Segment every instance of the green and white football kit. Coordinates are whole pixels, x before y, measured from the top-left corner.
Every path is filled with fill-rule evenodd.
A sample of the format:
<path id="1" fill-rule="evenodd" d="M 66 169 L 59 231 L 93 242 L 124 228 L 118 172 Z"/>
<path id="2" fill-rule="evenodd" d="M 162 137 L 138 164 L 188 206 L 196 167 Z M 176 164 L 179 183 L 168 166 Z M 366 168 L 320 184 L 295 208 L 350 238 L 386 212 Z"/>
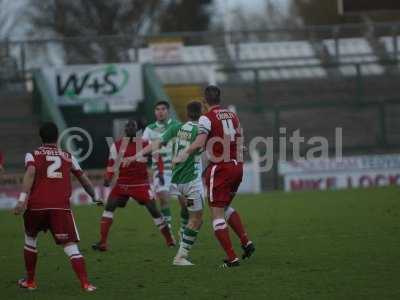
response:
<path id="1" fill-rule="evenodd" d="M 195 152 L 188 157 L 185 161 L 174 165 L 172 173 L 172 184 L 176 186 L 178 193 L 186 198 L 187 202 L 187 210 L 193 213 L 203 210 L 204 204 L 204 193 L 201 175 L 202 170 L 201 163 L 201 152 Z M 190 121 L 182 125 L 177 124 L 171 127 L 161 135 L 161 143 L 166 144 L 173 140 L 172 156 L 173 158 L 177 156 L 195 140 L 198 134 L 198 123 Z M 188 220 L 181 216 L 181 227 L 180 232 L 181 236 L 180 247 L 176 256 L 172 264 L 183 266 L 194 265 L 188 260 L 189 252 L 197 239 L 198 231 L 190 228 L 186 226 Z"/>
<path id="2" fill-rule="evenodd" d="M 202 169 L 201 164 L 201 152 L 197 152 L 192 154 L 183 162 L 177 164 L 173 167 L 171 183 L 174 185 L 179 194 L 183 196 L 187 199 L 188 203 L 187 207 L 188 211 L 198 211 L 203 209 L 204 191 L 201 176 Z M 198 134 L 198 123 L 196 122 L 190 121 L 182 125 L 180 124 L 175 124 L 171 126 L 161 135 L 160 139 L 163 144 L 168 144 L 173 140 L 172 151 L 172 156 L 173 158 L 177 156 L 195 140 Z"/>
<path id="3" fill-rule="evenodd" d="M 157 152 L 161 155 L 164 165 L 164 185 L 161 184 L 158 177 L 157 162 L 153 159 L 152 167 L 153 171 L 153 189 L 154 193 L 167 192 L 171 194 L 175 194 L 173 190 L 171 185 L 172 173 L 172 152 L 173 142 L 171 141 L 169 142 Z M 143 135 L 143 139 L 150 141 L 158 140 L 165 131 L 172 127 L 176 126 L 180 124 L 177 120 L 169 119 L 167 122 L 163 123 L 157 121 L 147 126 L 144 131 Z"/>

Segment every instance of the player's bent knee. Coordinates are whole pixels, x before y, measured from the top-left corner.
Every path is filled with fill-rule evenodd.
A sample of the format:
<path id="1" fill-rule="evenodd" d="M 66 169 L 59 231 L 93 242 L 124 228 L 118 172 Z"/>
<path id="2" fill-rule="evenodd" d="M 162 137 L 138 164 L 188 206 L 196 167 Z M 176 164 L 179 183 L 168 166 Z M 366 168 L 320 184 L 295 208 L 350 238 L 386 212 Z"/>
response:
<path id="1" fill-rule="evenodd" d="M 158 196 L 160 203 L 161 206 L 168 206 L 169 204 L 169 196 L 167 192 L 160 192 L 159 194 L 158 192 Z"/>
<path id="2" fill-rule="evenodd" d="M 234 207 L 228 206 L 225 210 L 225 219 L 228 220 L 235 211 L 233 208 Z"/>
<path id="3" fill-rule="evenodd" d="M 104 210 L 102 216 L 104 218 L 113 219 L 114 217 L 114 212 L 110 211 Z"/>
<path id="4" fill-rule="evenodd" d="M 30 247 L 35 248 L 37 248 L 37 237 L 32 237 L 25 235 L 25 244 Z"/>
<path id="5" fill-rule="evenodd" d="M 74 242 L 67 242 L 63 244 L 60 245 L 65 249 L 67 247 L 75 245 L 78 245 Z"/>
<path id="6" fill-rule="evenodd" d="M 64 251 L 66 255 L 72 259 L 73 258 L 77 258 L 82 257 L 81 253 L 80 252 L 77 244 L 75 243 L 68 243 L 64 245 Z"/>
<path id="7" fill-rule="evenodd" d="M 178 195 L 178 200 L 181 207 L 181 209 L 187 210 L 186 207 L 186 205 L 187 201 L 185 197 L 180 195 L 179 197 Z"/>
<path id="8" fill-rule="evenodd" d="M 196 218 L 190 219 L 188 223 L 188 227 L 192 228 L 197 230 L 200 229 L 203 223 L 203 220 L 202 222 L 201 216 L 200 218 Z"/>
<path id="9" fill-rule="evenodd" d="M 150 201 L 144 204 L 148 211 L 154 219 L 155 218 L 159 218 L 161 217 L 161 213 L 157 209 L 155 201 Z"/>
<path id="10" fill-rule="evenodd" d="M 212 217 L 214 220 L 217 219 L 225 219 L 225 209 L 226 208 L 222 207 L 211 206 L 210 208 Z"/>
<path id="11" fill-rule="evenodd" d="M 220 218 L 218 219 L 214 219 L 213 223 L 213 227 L 214 231 L 221 230 L 226 229 L 224 228 L 228 228 L 227 227 L 225 219 Z"/>

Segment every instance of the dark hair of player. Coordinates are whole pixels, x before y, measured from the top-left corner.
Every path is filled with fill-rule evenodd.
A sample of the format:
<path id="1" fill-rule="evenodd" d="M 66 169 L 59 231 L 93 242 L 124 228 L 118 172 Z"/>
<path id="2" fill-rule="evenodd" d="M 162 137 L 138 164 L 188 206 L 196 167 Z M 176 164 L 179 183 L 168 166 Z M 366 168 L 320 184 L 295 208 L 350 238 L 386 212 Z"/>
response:
<path id="1" fill-rule="evenodd" d="M 191 101 L 191 102 L 187 104 L 187 115 L 189 119 L 193 121 L 197 121 L 200 117 L 202 113 L 202 104 L 198 101 Z"/>
<path id="2" fill-rule="evenodd" d="M 210 105 L 215 105 L 220 104 L 221 100 L 220 98 L 221 94 L 221 90 L 217 86 L 211 85 L 210 85 L 205 88 L 204 93 L 205 98 L 206 102 Z"/>
<path id="3" fill-rule="evenodd" d="M 155 108 L 159 106 L 165 106 L 167 109 L 168 110 L 170 109 L 170 105 L 168 101 L 164 100 L 159 100 L 161 101 L 157 101 L 155 105 Z"/>
<path id="4" fill-rule="evenodd" d="M 58 138 L 58 129 L 56 125 L 52 122 L 44 122 L 46 123 L 42 124 L 39 130 L 39 134 L 41 138 L 43 143 L 56 143 Z"/>

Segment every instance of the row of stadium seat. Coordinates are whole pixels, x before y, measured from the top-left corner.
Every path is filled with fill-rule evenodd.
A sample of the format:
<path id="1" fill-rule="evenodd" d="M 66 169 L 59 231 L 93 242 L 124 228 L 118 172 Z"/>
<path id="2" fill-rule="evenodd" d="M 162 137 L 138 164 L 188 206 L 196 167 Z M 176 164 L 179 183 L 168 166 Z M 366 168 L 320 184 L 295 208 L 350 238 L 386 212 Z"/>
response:
<path id="1" fill-rule="evenodd" d="M 385 46 L 386 50 L 394 56 L 396 51 L 395 47 L 397 47 L 397 58 L 400 58 L 400 52 L 399 54 L 400 46 L 400 37 L 395 37 L 397 38 L 391 37 L 384 37 L 380 38 L 380 40 Z"/>
<path id="2" fill-rule="evenodd" d="M 233 45 L 229 45 L 228 47 L 231 58 L 236 62 L 236 67 L 247 68 L 273 67 L 292 66 L 317 65 L 316 67 L 308 68 L 296 68 L 284 69 L 278 68 L 274 69 L 262 70 L 259 74 L 259 78 L 262 80 L 286 79 L 299 78 L 322 77 L 326 76 L 325 70 L 319 66 L 321 62 L 310 43 L 305 41 L 287 41 L 285 42 L 251 43 L 242 43 L 237 46 Z M 242 80 L 252 80 L 255 75 L 248 72 L 240 73 Z"/>
<path id="3" fill-rule="evenodd" d="M 367 75 L 380 75 L 386 70 L 381 64 L 372 62 L 380 61 L 369 42 L 364 38 L 342 38 L 337 40 L 328 39 L 317 42 L 303 40 L 293 41 L 265 42 L 245 42 L 234 44 L 228 44 L 221 55 L 220 49 L 210 45 L 188 46 L 171 48 L 172 56 L 167 52 L 163 54 L 162 50 L 155 54 L 155 47 L 141 48 L 137 50 L 133 49 L 128 50 L 131 61 L 149 62 L 158 64 L 157 70 L 163 82 L 170 84 L 181 83 L 202 83 L 208 81 L 213 68 L 222 68 L 228 60 L 231 66 L 243 68 L 289 66 L 313 65 L 312 69 L 303 67 L 286 69 L 282 68 L 277 68 L 267 71 L 260 72 L 260 79 L 265 80 L 271 80 L 305 78 L 325 78 L 329 72 L 324 68 L 321 60 L 325 54 L 333 60 L 337 58 L 340 63 L 357 63 L 370 62 L 360 70 Z M 61 66 L 65 64 L 67 59 L 67 54 L 71 47 L 64 49 L 62 44 L 56 42 L 44 44 L 25 44 L 25 68 L 32 69 L 42 66 Z M 400 49 L 400 37 L 383 36 L 377 39 L 390 57 L 394 57 L 395 45 Z M 357 73 L 353 66 L 344 66 L 339 69 L 339 73 L 345 76 L 353 76 Z M 19 45 L 14 44 L 10 46 L 10 53 L 13 57 L 17 58 L 21 51 Z M 252 80 L 253 74 L 242 74 L 243 80 Z M 163 60 L 171 63 L 167 66 L 161 66 Z M 18 68 L 23 69 L 22 61 L 18 61 Z M 396 56 L 400 59 L 400 51 Z M 37 55 L 40 53 L 46 53 L 46 55 Z"/>
<path id="4" fill-rule="evenodd" d="M 267 42 L 230 44 L 228 47 L 230 58 L 234 59 L 238 61 L 242 60 L 246 61 L 251 60 L 273 60 L 270 65 L 299 65 L 311 63 L 315 63 L 314 59 L 318 58 L 311 43 L 307 41 L 286 41 L 284 42 Z M 365 38 L 346 38 L 338 40 L 338 56 L 342 62 L 366 62 L 379 60 Z M 177 63 L 217 62 L 217 56 L 212 46 L 205 45 L 203 46 L 186 46 L 181 48 L 180 59 Z M 151 48 L 143 48 L 139 50 L 139 61 L 144 62 L 154 62 L 153 57 L 153 52 Z M 329 39 L 322 42 L 332 56 L 336 56 L 335 40 Z M 390 53 L 394 52 L 393 41 L 393 37 L 382 37 L 380 40 L 384 43 L 387 50 Z M 400 49 L 400 37 L 398 37 L 397 42 Z"/>
<path id="5" fill-rule="evenodd" d="M 179 57 L 180 55 L 180 60 L 174 62 L 185 62 L 189 63 L 202 62 L 213 62 L 217 61 L 217 57 L 215 52 L 212 47 L 207 45 L 201 46 L 188 46 L 180 48 Z M 139 61 L 144 63 L 149 62 L 154 63 L 154 53 L 152 48 L 141 48 L 138 52 Z M 132 52 L 131 56 L 134 54 Z"/>
<path id="6" fill-rule="evenodd" d="M 348 38 L 339 40 L 338 47 L 338 55 L 336 52 L 335 40 L 327 40 L 323 41 L 324 46 L 328 49 L 330 55 L 337 56 L 340 63 L 352 63 L 375 62 L 379 60 L 377 56 L 373 51 L 366 39 L 362 38 Z M 362 66 L 362 73 L 368 75 L 379 75 L 384 73 L 384 69 L 381 65 L 377 64 L 370 64 Z M 351 66 L 346 66 L 339 68 L 343 75 L 350 76 L 354 76 L 356 72 L 355 68 Z"/>
<path id="7" fill-rule="evenodd" d="M 260 79 L 265 80 L 304 78 L 322 78 L 327 76 L 327 72 L 323 66 L 319 56 L 310 41 L 285 41 L 283 42 L 259 42 L 232 44 L 227 46 L 228 58 L 233 62 L 235 67 L 246 68 L 273 68 L 259 73 Z M 169 84 L 180 83 L 199 83 L 208 81 L 213 68 L 219 68 L 223 66 L 218 60 L 218 55 L 212 46 L 202 45 L 204 46 L 188 46 L 182 47 L 175 61 L 170 60 L 168 66 L 163 64 L 159 61 L 154 61 L 153 49 L 149 48 L 139 49 L 138 58 L 140 62 L 152 62 L 158 64 L 157 71 L 162 81 Z M 337 59 L 339 63 L 369 63 L 361 66 L 361 72 L 366 75 L 379 75 L 384 73 L 384 67 L 378 63 L 379 59 L 368 42 L 365 38 L 343 38 L 336 41 L 332 39 L 323 40 L 321 44 L 326 50 L 330 57 Z M 380 37 L 380 41 L 385 47 L 387 53 L 393 55 L 395 49 L 393 43 L 393 37 Z M 338 69 L 343 76 L 355 76 L 357 71 L 354 66 L 343 66 Z M 243 80 L 252 80 L 255 75 L 251 72 L 240 75 Z M 282 66 L 309 66 L 313 67 L 286 68 Z M 395 40 L 400 50 L 400 36 Z"/>

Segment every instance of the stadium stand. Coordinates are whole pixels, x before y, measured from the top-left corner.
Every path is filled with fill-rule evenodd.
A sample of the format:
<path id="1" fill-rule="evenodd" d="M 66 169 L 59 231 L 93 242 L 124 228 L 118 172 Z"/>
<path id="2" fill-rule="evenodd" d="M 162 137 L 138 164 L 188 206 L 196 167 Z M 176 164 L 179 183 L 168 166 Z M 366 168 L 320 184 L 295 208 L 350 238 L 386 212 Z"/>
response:
<path id="1" fill-rule="evenodd" d="M 200 83 L 207 82 L 210 75 L 210 68 L 215 68 L 220 66 L 217 62 L 217 57 L 213 48 L 208 45 L 203 45 L 201 46 L 192 46 L 182 47 L 180 53 L 179 58 L 175 61 L 169 61 L 169 63 L 157 62 L 153 52 L 152 48 L 145 48 L 139 49 L 138 60 L 143 63 L 157 63 L 157 74 L 165 84 Z"/>
<path id="2" fill-rule="evenodd" d="M 7 169 L 23 169 L 24 156 L 26 152 L 31 150 L 39 145 L 39 140 L 37 137 L 38 124 L 39 120 L 34 114 L 33 109 L 32 94 L 25 92 L 16 93 L 15 91 L 9 92 L 2 91 L 0 94 L 0 101 L 1 105 L 0 114 L 0 124 L 1 128 L 0 133 L 0 147 L 2 150 L 6 159 L 5 164 Z"/>
<path id="3" fill-rule="evenodd" d="M 329 40 L 324 40 L 324 44 L 327 48 L 330 54 L 336 58 L 338 63 L 355 63 L 372 62 L 376 62 L 379 60 L 373 51 L 368 42 L 365 38 L 346 38 L 338 40 L 338 53 L 336 53 L 335 41 L 331 39 Z M 372 63 L 361 66 L 363 73 L 370 75 L 379 75 L 384 72 L 384 68 L 381 65 Z M 346 66 L 340 68 L 341 72 L 346 76 L 352 76 L 356 75 L 356 70 L 352 67 Z"/>
<path id="4" fill-rule="evenodd" d="M 294 78 L 326 77 L 326 72 L 320 65 L 321 63 L 317 56 L 310 42 L 304 41 L 288 41 L 284 42 L 247 43 L 241 43 L 238 45 L 228 45 L 231 58 L 237 62 L 236 67 L 265 67 L 292 66 L 301 65 L 299 66 L 313 65 L 309 68 L 292 68 L 284 70 L 265 70 L 260 73 L 260 79 L 265 80 L 271 80 L 283 78 L 289 79 Z M 252 80 L 252 77 L 244 76 L 243 80 Z"/>
<path id="5" fill-rule="evenodd" d="M 179 117 L 183 118 L 185 105 L 189 99 L 200 99 L 203 87 L 210 82 L 222 85 L 224 99 L 235 107 L 241 117 L 248 142 L 252 137 L 276 135 L 277 126 L 286 126 L 288 132 L 300 128 L 305 137 L 325 136 L 332 142 L 335 127 L 339 125 L 343 128 L 343 140 L 346 153 L 378 152 L 390 152 L 400 148 L 400 132 L 398 96 L 400 92 L 398 60 L 400 46 L 399 37 L 393 34 L 392 25 L 383 25 L 377 30 L 367 30 L 364 25 L 348 27 L 323 28 L 320 33 L 316 28 L 306 29 L 302 32 L 285 32 L 281 34 L 268 32 L 230 33 L 231 37 L 226 39 L 223 34 L 194 33 L 192 38 L 188 32 L 183 36 L 176 35 L 175 40 L 181 41 L 181 47 L 177 47 L 176 53 L 164 61 L 154 53 L 150 40 L 132 44 L 139 47 L 129 49 L 129 60 L 152 65 L 144 73 L 154 69 L 153 75 L 145 79 L 145 86 L 151 86 L 158 77 L 162 91 L 148 93 L 147 101 L 169 96 Z M 32 52 L 25 56 L 26 62 L 14 55 L 19 51 L 12 51 L 11 56 L 17 62 L 16 67 L 37 66 L 38 60 L 33 60 Z M 68 51 L 53 51 L 49 45 L 32 45 L 24 43 L 24 49 L 46 49 L 65 57 L 72 56 Z M 61 65 L 63 58 L 50 56 L 46 65 Z M 0 123 L 9 120 L 7 113 L 2 114 Z M 67 124 L 74 112 L 65 113 Z M 152 108 L 146 110 L 146 116 L 152 115 Z M 0 102 L 5 97 L 0 95 Z M 98 63 L 106 62 L 99 59 Z M 25 97 L 26 102 L 32 101 Z"/>
<path id="6" fill-rule="evenodd" d="M 230 99 L 238 108 L 239 113 L 243 110 L 258 111 L 257 106 L 263 106 L 266 110 L 281 106 L 289 106 L 314 105 L 317 103 L 321 105 L 328 103 L 337 103 L 338 106 L 343 105 L 362 105 L 371 101 L 382 101 L 384 97 L 395 99 L 400 91 L 398 84 L 399 76 L 392 78 L 364 78 L 362 85 L 362 91 L 359 91 L 359 83 L 355 80 L 332 79 L 328 80 L 312 80 L 280 81 L 260 83 L 258 89 L 253 85 L 246 84 L 238 85 L 232 85 L 228 84 L 224 85 L 224 96 Z"/>
<path id="7" fill-rule="evenodd" d="M 379 105 L 388 99 L 396 99 L 400 90 L 398 86 L 399 73 L 386 74 L 386 58 L 374 42 L 381 41 L 388 53 L 394 53 L 393 37 L 362 36 L 361 27 L 342 37 L 328 38 L 326 34 L 319 39 L 301 40 L 263 40 L 259 35 L 225 45 L 229 56 L 220 55 L 215 46 L 211 44 L 208 48 L 189 46 L 184 47 L 183 53 L 190 53 L 185 58 L 185 63 L 155 64 L 156 71 L 176 107 L 182 107 L 185 102 L 182 98 L 198 98 L 198 91 L 190 95 L 186 91 L 198 90 L 208 82 L 213 80 L 222 86 L 224 97 L 228 104 L 233 104 L 241 117 L 248 141 L 255 136 L 273 136 L 276 124 L 287 127 L 288 133 L 300 127 L 305 137 L 326 136 L 332 144 L 335 127 L 341 125 L 344 131 L 343 136 L 344 148 L 351 153 L 363 152 L 367 149 L 379 152 L 389 144 L 398 144 L 398 132 L 392 128 L 398 126 L 393 110 L 386 107 L 382 110 Z M 213 46 L 215 56 L 201 54 L 210 53 Z M 382 128 L 381 118 L 386 121 Z M 387 131 L 386 135 L 382 137 L 382 131 Z M 215 69 L 217 74 L 211 74 Z M 308 147 L 304 145 L 303 152 Z M 310 120 L 310 113 L 314 116 Z"/>
<path id="8" fill-rule="evenodd" d="M 22 75 L 19 68 L 17 64 L 17 60 L 10 53 L 8 42 L 0 43 L 0 88 L 4 90 L 7 89 L 7 90 L 14 89 L 19 90 L 21 83 Z"/>
<path id="9" fill-rule="evenodd" d="M 204 45 L 200 46 L 192 46 L 182 47 L 179 55 L 180 59 L 173 61 L 175 63 L 179 63 L 184 62 L 188 63 L 199 62 L 214 62 L 217 60 L 216 55 L 212 47 L 208 45 Z M 139 61 L 144 63 L 149 62 L 155 63 L 154 56 L 152 48 L 140 48 L 139 51 Z"/>
<path id="10" fill-rule="evenodd" d="M 400 41 L 399 37 L 392 37 L 384 36 L 386 37 L 381 37 L 380 40 L 385 46 L 386 49 L 393 59 L 399 59 L 400 57 L 400 53 L 396 50 L 400 49 Z"/>
<path id="11" fill-rule="evenodd" d="M 35 115 L 33 109 L 32 94 L 27 91 L 23 78 L 22 73 L 18 66 L 17 61 L 10 53 L 9 42 L 0 43 L 0 124 L 1 128 L 0 133 L 0 148 L 4 154 L 6 168 L 15 169 L 22 169 L 24 156 L 27 151 L 38 145 L 38 141 L 36 132 L 38 127 L 38 119 Z"/>

